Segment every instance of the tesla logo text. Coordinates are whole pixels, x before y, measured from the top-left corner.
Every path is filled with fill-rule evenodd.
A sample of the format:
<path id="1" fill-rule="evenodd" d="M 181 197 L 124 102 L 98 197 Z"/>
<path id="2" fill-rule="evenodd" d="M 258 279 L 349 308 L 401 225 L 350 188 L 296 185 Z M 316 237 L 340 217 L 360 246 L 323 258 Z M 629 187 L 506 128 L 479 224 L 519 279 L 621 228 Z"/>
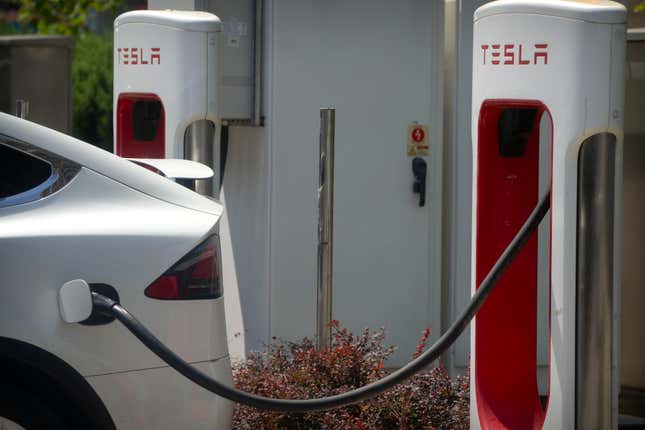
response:
<path id="1" fill-rule="evenodd" d="M 483 64 L 502 65 L 537 65 L 539 64 L 548 65 L 548 45 L 544 43 L 530 44 L 487 44 L 481 45 L 483 56 Z"/>
<path id="2" fill-rule="evenodd" d="M 156 47 L 147 49 L 145 48 L 130 47 L 128 48 L 117 48 L 118 64 L 129 65 L 149 65 L 160 64 L 161 55 L 160 48 Z"/>

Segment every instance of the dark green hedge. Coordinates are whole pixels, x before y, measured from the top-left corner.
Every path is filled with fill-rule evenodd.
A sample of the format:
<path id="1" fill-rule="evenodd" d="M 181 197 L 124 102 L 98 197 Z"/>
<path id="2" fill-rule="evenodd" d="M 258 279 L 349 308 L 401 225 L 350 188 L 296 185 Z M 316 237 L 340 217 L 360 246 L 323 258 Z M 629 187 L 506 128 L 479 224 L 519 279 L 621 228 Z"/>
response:
<path id="1" fill-rule="evenodd" d="M 77 37 L 73 51 L 72 70 L 73 136 L 112 152 L 113 140 L 112 117 L 113 53 L 113 34 L 98 35 L 90 33 L 83 33 Z"/>

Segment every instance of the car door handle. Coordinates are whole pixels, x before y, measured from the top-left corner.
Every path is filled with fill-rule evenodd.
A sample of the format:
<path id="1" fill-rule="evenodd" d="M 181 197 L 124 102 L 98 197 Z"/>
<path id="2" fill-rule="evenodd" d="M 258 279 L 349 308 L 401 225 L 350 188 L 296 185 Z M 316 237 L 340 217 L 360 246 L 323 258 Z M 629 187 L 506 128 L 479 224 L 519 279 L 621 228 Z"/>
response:
<path id="1" fill-rule="evenodd" d="M 412 170 L 414 179 L 413 186 L 413 193 L 419 193 L 419 207 L 425 206 L 426 194 L 426 183 L 427 163 L 423 158 L 419 157 L 412 158 Z"/>

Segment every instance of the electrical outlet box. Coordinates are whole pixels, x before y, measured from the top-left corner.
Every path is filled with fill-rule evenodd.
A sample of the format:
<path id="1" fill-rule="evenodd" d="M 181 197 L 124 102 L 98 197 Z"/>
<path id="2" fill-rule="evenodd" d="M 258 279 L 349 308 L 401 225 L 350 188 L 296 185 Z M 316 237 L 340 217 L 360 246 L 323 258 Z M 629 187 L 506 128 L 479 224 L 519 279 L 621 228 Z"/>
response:
<path id="1" fill-rule="evenodd" d="M 218 97 L 220 118 L 230 123 L 253 124 L 255 119 L 259 118 L 259 101 L 255 96 L 261 92 L 255 90 L 260 80 L 256 73 L 256 9 L 258 0 L 148 0 L 148 9 L 163 9 L 194 10 L 203 11 L 215 14 L 222 22 L 222 32 L 218 44 L 218 68 L 219 78 Z"/>

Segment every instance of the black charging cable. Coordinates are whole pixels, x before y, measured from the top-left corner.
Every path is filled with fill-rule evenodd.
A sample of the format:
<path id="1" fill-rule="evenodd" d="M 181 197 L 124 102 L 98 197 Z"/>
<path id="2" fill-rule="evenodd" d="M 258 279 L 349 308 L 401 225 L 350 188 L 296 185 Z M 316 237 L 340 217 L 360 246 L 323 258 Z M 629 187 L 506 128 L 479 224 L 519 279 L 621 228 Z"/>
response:
<path id="1" fill-rule="evenodd" d="M 171 367 L 198 385 L 211 392 L 235 402 L 261 409 L 288 412 L 304 412 L 331 409 L 353 404 L 377 395 L 421 371 L 442 355 L 459 337 L 493 290 L 498 280 L 535 231 L 550 207 L 550 191 L 541 200 L 480 285 L 469 304 L 448 329 L 429 349 L 400 369 L 377 381 L 344 393 L 318 399 L 298 400 L 277 399 L 259 396 L 236 389 L 217 381 L 189 364 L 168 348 L 122 306 L 117 302 L 98 293 L 92 292 L 93 305 L 95 310 L 115 317 L 135 336 L 154 353 Z"/>

